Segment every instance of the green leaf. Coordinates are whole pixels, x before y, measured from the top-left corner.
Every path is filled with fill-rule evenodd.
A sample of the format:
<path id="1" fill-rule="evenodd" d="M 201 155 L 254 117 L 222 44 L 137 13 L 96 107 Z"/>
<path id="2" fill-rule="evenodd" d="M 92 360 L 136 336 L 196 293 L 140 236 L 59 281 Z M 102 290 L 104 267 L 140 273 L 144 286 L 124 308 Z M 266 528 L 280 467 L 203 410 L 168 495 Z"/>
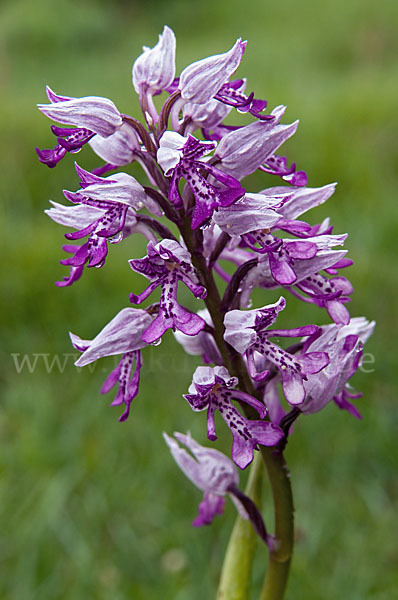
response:
<path id="1" fill-rule="evenodd" d="M 257 535 L 252 526 L 249 520 L 244 520 L 238 515 L 232 531 L 224 559 L 217 596 L 217 600 L 247 600 L 250 594 L 252 566 L 257 542 Z M 255 454 L 245 492 L 259 507 L 261 501 L 262 479 L 264 468 L 259 452 Z"/>

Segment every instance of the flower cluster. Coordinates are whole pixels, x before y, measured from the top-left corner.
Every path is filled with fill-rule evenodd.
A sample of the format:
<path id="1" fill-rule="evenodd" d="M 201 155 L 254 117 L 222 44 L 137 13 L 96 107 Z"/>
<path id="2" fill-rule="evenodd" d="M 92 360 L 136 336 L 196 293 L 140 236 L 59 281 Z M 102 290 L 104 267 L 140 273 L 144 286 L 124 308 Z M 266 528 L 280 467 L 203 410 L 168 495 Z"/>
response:
<path id="1" fill-rule="evenodd" d="M 39 160 L 52 168 L 69 153 L 77 153 L 87 143 L 103 162 L 90 172 L 75 164 L 80 186 L 76 191 L 63 191 L 69 206 L 56 203 L 46 212 L 55 221 L 73 230 L 64 235 L 69 242 L 63 249 L 72 256 L 60 261 L 71 269 L 58 286 L 70 286 L 82 276 L 85 267 L 103 267 L 111 244 L 119 243 L 137 232 L 147 239 L 147 255 L 129 260 L 131 269 L 149 279 L 149 285 L 140 293 L 129 293 L 132 306 L 122 309 L 91 342 L 71 334 L 72 343 L 82 354 L 76 364 L 81 367 L 104 356 L 121 354 L 121 361 L 104 382 L 102 393 L 119 384 L 113 405 L 125 405 L 120 421 L 128 418 L 132 400 L 137 396 L 145 346 L 158 343 L 169 328 L 188 353 L 197 355 L 201 360 L 185 398 L 194 411 L 207 410 L 207 438 L 216 441 L 215 414 L 217 410 L 232 434 L 232 462 L 218 451 L 200 446 L 189 436 L 175 435 L 192 453 L 180 448 L 174 438 L 164 437 L 181 470 L 205 493 L 195 525 L 207 524 L 222 510 L 227 492 L 234 498 L 239 511 L 250 518 L 261 537 L 269 544 L 264 525 L 249 500 L 239 491 L 235 465 L 244 470 L 253 459 L 253 452 L 269 445 L 281 453 L 292 422 L 298 415 L 316 412 L 332 401 L 356 416 L 360 415 L 350 400 L 359 396 L 347 383 L 359 366 L 364 344 L 375 326 L 362 317 L 351 318 L 346 306 L 354 289 L 340 271 L 353 264 L 343 247 L 347 234 L 334 234 L 328 219 L 314 226 L 301 217 L 330 198 L 336 186 L 309 187 L 306 173 L 279 154 L 279 149 L 295 132 L 299 123 L 281 124 L 286 107 L 278 106 L 267 113 L 267 102 L 248 92 L 246 79 L 233 79 L 247 45 L 239 38 L 229 51 L 189 64 L 177 78 L 175 71 L 176 40 L 173 31 L 166 26 L 154 48 L 145 48 L 132 67 L 132 81 L 142 109 L 142 121 L 119 111 L 110 99 L 92 96 L 77 98 L 57 95 L 47 87 L 48 104 L 38 105 L 42 113 L 60 125 L 51 126 L 58 142 L 53 149 L 37 150 Z M 286 310 L 288 295 L 313 304 L 316 324 L 330 318 L 328 325 L 306 324 L 288 329 L 274 327 L 280 312 Z M 275 185 L 266 189 L 246 191 L 244 179 L 255 171 L 275 177 Z M 180 281 L 193 296 L 190 307 L 182 306 L 177 297 Z M 254 289 L 268 290 L 264 306 L 252 308 Z M 141 181 L 121 169 L 136 161 L 143 169 Z M 233 109 L 242 115 L 241 125 L 230 125 L 225 121 Z M 141 308 L 159 286 L 161 299 Z M 286 338 L 296 338 L 293 345 L 280 344 Z M 224 292 L 222 296 L 217 283 L 222 278 Z"/>

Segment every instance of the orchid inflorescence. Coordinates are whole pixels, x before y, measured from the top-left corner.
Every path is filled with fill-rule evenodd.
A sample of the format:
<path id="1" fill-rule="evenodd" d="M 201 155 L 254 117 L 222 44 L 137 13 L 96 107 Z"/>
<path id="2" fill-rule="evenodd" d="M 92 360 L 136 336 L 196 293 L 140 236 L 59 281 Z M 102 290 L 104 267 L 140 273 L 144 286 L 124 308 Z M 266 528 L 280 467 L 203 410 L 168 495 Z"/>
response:
<path id="1" fill-rule="evenodd" d="M 73 229 L 63 250 L 71 255 L 60 262 L 71 269 L 58 286 L 70 286 L 81 277 L 86 267 L 103 267 L 111 244 L 119 243 L 135 233 L 147 238 L 147 256 L 129 260 L 130 269 L 147 277 L 149 284 L 141 293 L 130 293 L 131 306 L 123 309 L 90 341 L 71 334 L 72 343 L 82 354 L 75 364 L 82 367 L 104 356 L 121 354 L 121 361 L 108 377 L 101 390 L 104 394 L 116 385 L 118 390 L 112 405 L 123 405 L 122 422 L 128 418 L 132 401 L 137 396 L 145 346 L 158 344 L 169 328 L 187 353 L 201 357 L 185 399 L 194 411 L 207 411 L 207 438 L 216 441 L 215 412 L 219 412 L 232 435 L 232 461 L 216 449 L 201 446 L 188 435 L 176 433 L 174 438 L 163 434 L 173 456 L 188 478 L 205 493 L 194 525 L 208 524 L 223 509 L 226 494 L 230 495 L 242 516 L 251 520 L 256 531 L 272 549 L 273 539 L 266 531 L 257 506 L 238 489 L 238 470 L 250 465 L 255 451 L 267 446 L 282 454 L 293 423 L 299 415 L 317 412 L 330 402 L 360 417 L 351 400 L 360 396 L 347 383 L 359 366 L 363 348 L 375 325 L 362 317 L 351 318 L 346 306 L 353 290 L 349 280 L 338 273 L 352 264 L 342 247 L 348 235 L 334 234 L 328 219 L 314 226 L 300 219 L 303 214 L 326 201 L 334 193 L 334 183 L 318 188 L 307 187 L 307 175 L 277 153 L 280 146 L 295 133 L 298 123 L 280 124 L 286 107 L 278 106 L 266 114 L 267 103 L 246 90 L 246 79 L 233 79 L 247 45 L 239 38 L 228 52 L 200 60 L 184 68 L 179 78 L 175 77 L 175 35 L 167 25 L 154 48 L 145 48 L 132 67 L 132 80 L 143 114 L 143 122 L 120 112 L 110 99 L 92 96 L 80 98 L 59 95 L 47 88 L 49 104 L 39 104 L 41 112 L 63 127 L 51 126 L 58 142 L 53 149 L 37 150 L 40 161 L 52 168 L 69 153 L 75 154 L 87 143 L 105 163 L 90 172 L 75 164 L 81 187 L 76 191 L 63 191 L 69 206 L 56 203 L 46 212 L 54 221 Z M 305 324 L 291 329 L 274 328 L 280 312 L 286 309 L 288 294 L 326 310 L 332 322 L 326 325 Z M 251 193 L 241 186 L 245 177 L 255 172 L 264 172 L 276 177 L 276 186 Z M 202 305 L 197 313 L 181 305 L 177 298 L 182 283 Z M 252 308 L 253 290 L 269 290 L 271 303 Z M 249 124 L 229 125 L 224 122 L 231 111 L 252 116 Z M 142 183 L 120 169 L 136 161 L 143 169 Z M 160 288 L 160 301 L 142 307 L 155 289 Z M 280 347 L 279 340 L 294 337 L 294 345 Z M 322 320 L 326 312 L 315 310 L 315 320 Z"/>

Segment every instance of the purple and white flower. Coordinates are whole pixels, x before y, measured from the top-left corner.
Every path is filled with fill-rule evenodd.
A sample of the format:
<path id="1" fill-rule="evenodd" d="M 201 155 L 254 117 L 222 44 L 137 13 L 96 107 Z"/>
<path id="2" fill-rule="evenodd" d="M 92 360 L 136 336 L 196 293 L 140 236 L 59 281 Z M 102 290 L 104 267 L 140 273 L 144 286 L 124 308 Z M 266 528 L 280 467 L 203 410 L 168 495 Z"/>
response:
<path id="1" fill-rule="evenodd" d="M 145 206 L 148 200 L 143 188 L 133 177 L 124 173 L 118 173 L 106 178 L 102 178 L 83 169 L 76 164 L 76 170 L 81 180 L 82 188 L 76 192 L 64 191 L 64 196 L 75 205 L 68 208 L 58 204 L 54 204 L 54 208 L 47 211 L 50 217 L 54 220 L 65 225 L 77 227 L 77 231 L 65 234 L 68 240 L 74 241 L 88 236 L 88 240 L 81 246 L 77 246 L 72 257 L 62 260 L 61 264 L 79 268 L 87 264 L 88 267 L 100 267 L 104 264 L 108 251 L 108 242 L 113 243 L 121 242 L 125 233 L 131 233 L 137 225 L 136 218 L 136 211 Z M 64 285 L 70 285 L 77 278 L 70 277 L 59 284 Z M 148 229 L 141 227 L 140 231 L 148 236 Z M 154 237 L 149 233 L 149 240 Z"/>
<path id="2" fill-rule="evenodd" d="M 282 296 L 278 302 L 253 310 L 246 311 L 238 310 L 229 311 L 225 316 L 224 322 L 225 328 L 224 339 L 238 352 L 246 357 L 250 375 L 256 381 L 263 381 L 271 374 L 269 369 L 258 372 L 256 367 L 255 358 L 256 353 L 260 354 L 279 370 L 281 375 L 283 388 L 286 398 L 290 404 L 297 405 L 301 404 L 305 398 L 305 391 L 304 382 L 308 374 L 319 373 L 329 362 L 329 358 L 326 352 L 310 352 L 297 357 L 284 350 L 268 339 L 272 337 L 296 337 L 307 336 L 315 334 L 319 328 L 313 324 L 292 329 L 268 329 L 276 320 L 278 313 L 286 307 L 286 300 Z"/>
<path id="3" fill-rule="evenodd" d="M 176 432 L 173 438 L 163 432 L 163 436 L 177 464 L 190 481 L 204 493 L 203 499 L 199 506 L 199 513 L 192 525 L 196 527 L 210 524 L 216 515 L 223 513 L 226 496 L 229 495 L 240 515 L 245 520 L 250 519 L 254 528 L 261 538 L 268 544 L 272 544 L 272 538 L 267 534 L 262 517 L 255 503 L 238 489 L 239 479 L 238 471 L 232 461 L 223 454 L 217 450 L 202 446 L 193 439 L 190 434 L 186 435 Z M 189 450 L 179 446 L 178 442 Z"/>
<path id="4" fill-rule="evenodd" d="M 216 144 L 212 142 L 203 142 L 191 136 L 184 137 L 175 132 L 165 132 L 161 139 L 157 157 L 158 162 L 164 171 L 166 176 L 171 176 L 169 199 L 178 209 L 184 205 L 178 190 L 178 184 L 181 178 L 185 179 L 189 186 L 193 195 L 195 203 L 192 214 L 191 226 L 195 229 L 208 222 L 215 210 L 222 206 L 229 206 L 244 194 L 244 190 L 237 180 L 203 161 L 199 160 L 202 156 L 209 154 L 214 148 Z M 201 175 L 200 171 L 204 171 L 212 176 L 225 187 L 219 188 L 211 184 Z"/>
<path id="5" fill-rule="evenodd" d="M 330 274 L 335 273 L 337 269 L 348 266 L 353 263 L 345 257 L 347 250 L 318 249 L 315 255 L 311 258 L 292 259 L 290 263 L 294 265 L 295 279 L 291 285 L 283 284 L 292 294 L 303 300 L 325 308 L 336 323 L 347 324 L 349 320 L 349 314 L 344 304 L 350 301 L 349 295 L 353 292 L 352 286 L 348 280 L 343 277 L 329 278 L 319 272 L 323 270 Z M 242 284 L 241 306 L 249 306 L 251 293 L 257 287 L 269 289 L 278 287 L 282 284 L 277 281 L 272 272 L 268 254 L 260 254 L 257 260 L 257 265 L 249 271 Z M 231 250 L 227 248 L 222 252 L 221 257 L 227 260 L 231 260 L 237 264 L 242 264 L 249 260 L 250 256 L 243 250 Z M 333 236 L 327 235 L 326 240 L 333 238 L 337 240 L 341 236 Z M 322 243 L 321 239 L 317 240 L 314 236 L 315 243 Z"/>
<path id="6" fill-rule="evenodd" d="M 53 221 L 62 225 L 76 229 L 80 232 L 90 230 L 96 223 L 96 229 L 101 229 L 100 223 L 106 218 L 107 212 L 109 215 L 109 208 L 101 208 L 82 203 L 70 206 L 66 206 L 50 200 L 52 207 L 44 211 Z M 58 287 L 69 286 L 80 278 L 87 262 L 82 259 L 88 258 L 89 251 L 95 264 L 95 250 L 99 248 L 92 243 L 88 242 L 82 246 L 67 244 L 62 246 L 63 250 L 71 254 L 70 258 L 61 260 L 59 264 L 70 266 L 70 273 L 61 281 L 55 282 Z M 157 242 L 157 238 L 149 227 L 137 220 L 136 213 L 130 208 L 127 212 L 120 237 L 112 238 L 103 238 L 110 243 L 115 243 L 127 237 L 132 234 L 138 233 L 144 235 L 148 241 Z M 94 235 L 100 235 L 94 231 L 88 238 L 92 240 Z M 98 266 L 90 261 L 88 266 Z M 97 265 L 101 266 L 102 262 Z"/>
<path id="7" fill-rule="evenodd" d="M 195 296 L 201 299 L 205 298 L 207 293 L 206 288 L 200 285 L 189 254 L 179 243 L 173 240 L 166 239 L 156 245 L 149 241 L 147 249 L 148 253 L 145 258 L 129 260 L 130 265 L 133 270 L 146 276 L 152 282 L 140 295 L 130 294 L 131 303 L 140 304 L 160 285 L 162 289 L 158 313 L 157 317 L 143 333 L 142 339 L 147 343 L 153 343 L 160 339 L 167 329 L 177 329 L 187 335 L 196 335 L 204 328 L 205 322 L 202 318 L 179 305 L 177 301 L 178 282 L 182 281 Z"/>
<path id="8" fill-rule="evenodd" d="M 159 93 L 168 87 L 173 81 L 175 74 L 175 57 L 176 41 L 174 32 L 168 26 L 164 26 L 163 32 L 159 36 L 159 41 L 153 48 L 143 47 L 143 53 L 135 60 L 132 70 L 133 83 L 135 91 L 139 94 L 143 91 L 148 91 L 153 95 Z"/>
<path id="9" fill-rule="evenodd" d="M 330 362 L 323 370 L 316 374 L 310 374 L 304 384 L 306 395 L 305 402 L 299 407 L 300 411 L 306 414 L 311 414 L 319 411 L 333 399 L 339 408 L 345 409 L 359 419 L 361 415 L 348 399 L 360 398 L 362 394 L 357 393 L 350 388 L 347 383 L 359 366 L 363 351 L 363 345 L 373 333 L 375 322 L 369 322 L 363 317 L 352 318 L 348 325 L 339 325 L 333 324 L 322 327 L 320 331 L 306 340 L 304 347 L 305 351 L 327 352 Z"/>
<path id="10" fill-rule="evenodd" d="M 134 63 L 132 71 L 132 78 L 135 91 L 139 94 L 140 103 L 147 118 L 149 113 L 152 123 L 158 123 L 159 117 L 153 102 L 152 96 L 160 93 L 171 85 L 174 79 L 175 71 L 175 57 L 176 41 L 174 33 L 171 28 L 165 26 L 163 32 L 159 36 L 159 41 L 153 48 L 143 47 L 143 53 L 138 57 Z"/>
<path id="11" fill-rule="evenodd" d="M 164 433 L 163 436 L 175 461 L 191 482 L 204 492 L 204 497 L 199 507 L 199 514 L 192 524 L 195 526 L 209 525 L 217 514 L 222 514 L 225 503 L 225 497 L 230 490 L 238 486 L 239 482 L 238 472 L 233 462 L 219 451 L 199 445 L 191 436 L 175 432 L 175 439 Z M 176 440 L 185 445 L 192 454 L 179 446 Z"/>
<path id="12" fill-rule="evenodd" d="M 243 241 L 251 250 L 268 256 L 269 266 L 270 272 L 276 283 L 283 285 L 291 285 L 296 283 L 298 276 L 296 270 L 299 272 L 298 266 L 301 261 L 306 261 L 317 256 L 317 253 L 327 251 L 337 245 L 343 245 L 347 235 L 320 235 L 304 239 L 281 239 L 264 230 L 257 230 L 243 235 Z"/>
<path id="13" fill-rule="evenodd" d="M 124 404 L 126 408 L 119 420 L 124 422 L 128 417 L 132 400 L 137 396 L 139 389 L 140 370 L 142 365 L 141 354 L 140 350 L 147 345 L 142 339 L 142 334 L 153 320 L 153 316 L 149 315 L 145 310 L 130 308 L 125 308 L 116 315 L 101 331 L 93 340 L 84 340 L 74 334 L 70 333 L 72 343 L 82 354 L 75 364 L 78 367 L 82 367 L 95 361 L 102 357 L 122 354 L 121 360 L 117 367 L 111 372 L 102 387 L 101 393 L 106 393 L 118 383 L 118 391 L 113 401 L 112 406 Z M 134 360 L 136 365 L 133 373 L 133 366 Z"/>
<path id="14" fill-rule="evenodd" d="M 38 108 L 45 115 L 56 122 L 73 126 L 73 128 L 63 128 L 52 126 L 52 131 L 57 137 L 58 144 L 51 150 L 36 150 L 40 161 L 50 167 L 54 167 L 64 157 L 67 152 L 78 152 L 82 146 L 92 139 L 96 134 L 105 138 L 112 135 L 123 123 L 122 116 L 112 101 L 106 98 L 94 96 L 75 98 L 56 95 L 47 85 L 46 92 L 51 104 L 39 104 Z"/>
<path id="15" fill-rule="evenodd" d="M 207 409 L 207 437 L 212 441 L 217 439 L 214 417 L 217 409 L 233 435 L 232 460 L 243 470 L 253 459 L 253 450 L 258 449 L 258 445 L 273 446 L 277 444 L 283 436 L 283 432 L 277 427 L 266 421 L 260 420 L 251 420 L 244 418 L 232 403 L 233 399 L 243 402 L 254 408 L 262 420 L 266 415 L 265 406 L 259 401 L 248 394 L 239 390 L 233 389 L 238 383 L 237 377 L 231 377 L 225 367 L 208 367 L 200 366 L 195 371 L 189 393 L 184 396 L 194 411 L 201 411 Z"/>

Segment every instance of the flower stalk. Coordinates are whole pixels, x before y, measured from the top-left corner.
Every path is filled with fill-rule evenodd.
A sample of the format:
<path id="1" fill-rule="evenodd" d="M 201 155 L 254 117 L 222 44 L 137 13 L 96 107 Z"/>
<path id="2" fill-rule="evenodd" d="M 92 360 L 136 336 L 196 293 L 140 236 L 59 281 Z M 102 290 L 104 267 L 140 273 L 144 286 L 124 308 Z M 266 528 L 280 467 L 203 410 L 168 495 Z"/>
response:
<path id="1" fill-rule="evenodd" d="M 269 561 L 266 573 L 264 584 L 259 600 L 282 600 L 286 588 L 294 544 L 294 506 L 289 472 L 282 453 L 262 446 L 261 452 L 266 468 L 272 492 L 274 507 L 274 519 L 276 546 L 269 552 Z"/>

